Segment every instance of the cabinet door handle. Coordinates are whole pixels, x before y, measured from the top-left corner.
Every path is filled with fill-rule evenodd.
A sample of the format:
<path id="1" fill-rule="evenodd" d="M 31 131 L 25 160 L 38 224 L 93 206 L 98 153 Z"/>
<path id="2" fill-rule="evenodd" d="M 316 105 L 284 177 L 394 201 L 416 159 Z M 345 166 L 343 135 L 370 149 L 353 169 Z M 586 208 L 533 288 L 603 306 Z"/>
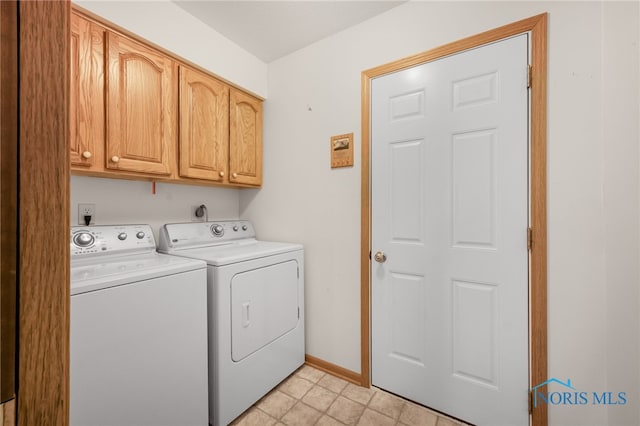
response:
<path id="1" fill-rule="evenodd" d="M 92 153 L 89 151 L 85 151 L 82 153 L 82 157 L 86 159 L 90 159 L 92 157 Z"/>
<path id="2" fill-rule="evenodd" d="M 224 177 L 225 176 L 225 172 L 224 171 L 220 171 L 219 174 L 220 177 Z"/>
<path id="3" fill-rule="evenodd" d="M 118 163 L 120 160 L 120 158 L 119 157 L 114 155 L 114 156 L 111 157 L 111 161 L 114 163 Z"/>
<path id="4" fill-rule="evenodd" d="M 237 178 L 238 174 L 237 176 L 237 173 L 234 172 L 232 175 L 233 178 Z"/>

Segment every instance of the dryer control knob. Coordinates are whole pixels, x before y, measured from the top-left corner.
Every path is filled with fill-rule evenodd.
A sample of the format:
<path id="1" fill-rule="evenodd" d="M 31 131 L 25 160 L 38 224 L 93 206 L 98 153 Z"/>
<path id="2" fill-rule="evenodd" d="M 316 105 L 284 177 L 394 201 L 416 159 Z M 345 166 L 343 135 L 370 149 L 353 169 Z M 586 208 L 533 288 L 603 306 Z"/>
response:
<path id="1" fill-rule="evenodd" d="M 139 239 L 140 239 L 144 238 L 145 234 L 144 232 L 140 231 L 136 233 L 136 237 Z"/>
<path id="2" fill-rule="evenodd" d="M 243 225 L 242 228 L 243 231 L 246 231 L 248 229 L 247 225 Z"/>
<path id="3" fill-rule="evenodd" d="M 223 236 L 224 232 L 224 230 L 223 226 L 218 224 L 215 224 L 211 226 L 211 231 L 214 236 L 219 237 Z"/>
<path id="4" fill-rule="evenodd" d="M 123 232 L 122 232 L 118 234 L 118 239 L 123 241 L 126 240 L 127 236 L 127 234 Z"/>
<path id="5" fill-rule="evenodd" d="M 237 225 L 234 225 L 232 229 L 237 232 L 239 229 Z"/>

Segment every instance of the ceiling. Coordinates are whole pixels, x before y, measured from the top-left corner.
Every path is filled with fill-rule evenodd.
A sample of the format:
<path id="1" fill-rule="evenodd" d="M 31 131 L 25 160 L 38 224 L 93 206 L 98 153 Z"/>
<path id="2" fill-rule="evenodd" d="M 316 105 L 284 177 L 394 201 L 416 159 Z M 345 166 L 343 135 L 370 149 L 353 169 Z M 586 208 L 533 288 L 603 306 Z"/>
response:
<path id="1" fill-rule="evenodd" d="M 381 0 L 373 1 L 361 0 L 353 1 L 335 0 L 313 1 L 302 0 L 294 1 L 256 1 L 238 0 L 234 1 L 206 0 L 173 0 L 175 4 L 261 60 L 268 63 L 381 13 L 401 4 L 408 0 L 385 1 Z"/>

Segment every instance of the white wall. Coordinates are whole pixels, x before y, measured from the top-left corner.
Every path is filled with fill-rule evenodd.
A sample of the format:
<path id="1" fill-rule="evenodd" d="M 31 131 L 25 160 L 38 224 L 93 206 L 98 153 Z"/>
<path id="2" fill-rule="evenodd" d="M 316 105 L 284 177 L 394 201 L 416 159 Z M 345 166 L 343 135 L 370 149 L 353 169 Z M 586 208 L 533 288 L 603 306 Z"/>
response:
<path id="1" fill-rule="evenodd" d="M 166 0 L 144 1 L 90 0 L 74 1 L 74 3 L 149 41 L 162 47 L 263 98 L 267 97 L 267 65 L 170 1 Z"/>
<path id="2" fill-rule="evenodd" d="M 209 220 L 238 219 L 239 194 L 237 189 L 156 183 L 156 195 L 152 193 L 152 182 L 99 178 L 80 176 L 71 176 L 71 225 L 78 225 L 78 203 L 96 203 L 96 225 L 117 224 L 151 224 L 157 239 L 157 229 L 164 223 L 191 221 L 191 207 L 203 204 L 207 206 Z"/>
<path id="3" fill-rule="evenodd" d="M 640 31 L 638 20 L 640 8 L 636 2 L 634 14 L 632 8 L 620 8 L 607 4 L 603 8 L 603 45 L 612 47 L 603 51 L 602 69 L 603 77 L 601 110 L 603 125 L 602 141 L 603 173 L 603 187 L 602 191 L 604 210 L 605 259 L 607 319 L 607 362 L 608 368 L 607 387 L 636 389 L 640 372 L 639 340 L 640 326 L 637 321 L 640 274 L 638 258 L 639 248 L 639 209 L 638 182 L 640 175 L 638 164 L 639 146 L 638 118 L 640 107 L 637 95 L 640 89 L 639 39 Z M 638 418 L 620 410 L 610 409 L 608 419 L 610 424 L 639 424 Z M 637 393 L 631 397 L 636 401 L 634 410 L 638 411 L 640 395 Z"/>
<path id="4" fill-rule="evenodd" d="M 640 298 L 638 292 L 639 227 L 638 78 L 638 3 L 556 2 L 410 2 L 368 21 L 269 64 L 269 97 L 265 104 L 264 188 L 240 192 L 240 216 L 254 221 L 261 238 L 302 242 L 306 249 L 307 353 L 355 371 L 360 372 L 359 294 L 360 190 L 360 71 L 543 12 L 549 12 L 548 163 L 548 253 L 549 377 L 571 378 L 575 386 L 586 391 L 627 391 L 629 404 L 622 406 L 550 407 L 551 424 L 640 424 L 638 353 Z M 356 144 L 354 168 L 330 170 L 329 136 L 354 131 Z"/>

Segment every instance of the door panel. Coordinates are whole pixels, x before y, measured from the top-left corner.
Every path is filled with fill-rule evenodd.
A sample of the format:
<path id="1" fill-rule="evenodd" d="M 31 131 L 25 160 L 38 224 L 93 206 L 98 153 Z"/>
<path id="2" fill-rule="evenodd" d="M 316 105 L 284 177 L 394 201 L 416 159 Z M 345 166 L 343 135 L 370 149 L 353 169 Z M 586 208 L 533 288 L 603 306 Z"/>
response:
<path id="1" fill-rule="evenodd" d="M 238 362 L 262 348 L 295 328 L 299 323 L 298 284 L 298 264 L 294 261 L 288 261 L 236 274 L 231 280 L 231 357 L 234 362 Z"/>
<path id="2" fill-rule="evenodd" d="M 423 211 L 424 201 L 421 178 L 424 167 L 424 140 L 415 140 L 390 143 L 388 157 L 391 164 L 391 207 L 391 234 L 393 241 L 416 242 L 422 242 L 424 212 Z M 414 193 L 405 190 L 409 187 L 414 187 L 418 190 Z"/>
<path id="3" fill-rule="evenodd" d="M 453 280 L 452 284 L 453 344 L 453 374 L 463 379 L 473 382 L 487 384 L 495 387 L 497 383 L 496 377 L 497 365 L 496 351 L 497 313 L 497 286 L 483 283 Z"/>
<path id="4" fill-rule="evenodd" d="M 386 262 L 372 262 L 372 384 L 474 424 L 528 424 L 528 256 L 526 238 L 528 220 L 528 93 L 526 77 L 528 58 L 528 37 L 525 34 L 371 80 L 372 154 L 372 252 L 385 252 Z"/>
<path id="5" fill-rule="evenodd" d="M 229 152 L 229 166 L 230 172 L 229 181 L 235 183 L 259 186 L 262 182 L 262 101 L 239 91 L 230 89 L 230 129 Z"/>
<path id="6" fill-rule="evenodd" d="M 453 244 L 457 247 L 480 248 L 480 247 L 495 248 L 496 209 L 494 148 L 495 142 L 495 129 L 453 135 L 452 142 L 452 183 L 453 215 L 452 219 L 453 231 Z"/>
<path id="7" fill-rule="evenodd" d="M 180 176 L 224 182 L 227 172 L 229 136 L 228 130 L 229 114 L 229 87 L 223 83 L 203 73 L 184 66 L 180 66 Z"/>
<path id="8" fill-rule="evenodd" d="M 426 361 L 425 352 L 425 339 L 426 335 L 425 320 L 426 313 L 423 304 L 425 284 L 424 276 L 394 273 L 390 278 L 392 283 L 391 288 L 391 296 L 392 310 L 389 318 L 391 322 L 391 355 L 405 361 L 423 366 Z"/>
<path id="9" fill-rule="evenodd" d="M 142 45 L 124 37 L 108 32 L 108 54 L 109 66 L 108 70 L 107 135 L 107 168 L 163 175 L 171 174 L 171 157 L 170 147 L 175 146 L 175 98 L 177 86 L 173 79 L 175 64 L 171 60 Z"/>
<path id="10" fill-rule="evenodd" d="M 104 141 L 104 30 L 97 25 L 72 12 L 70 21 L 71 27 L 70 49 L 71 53 L 70 68 L 70 141 L 71 149 L 70 153 L 71 165 L 93 170 L 100 170 L 104 167 L 101 161 L 103 157 Z"/>

